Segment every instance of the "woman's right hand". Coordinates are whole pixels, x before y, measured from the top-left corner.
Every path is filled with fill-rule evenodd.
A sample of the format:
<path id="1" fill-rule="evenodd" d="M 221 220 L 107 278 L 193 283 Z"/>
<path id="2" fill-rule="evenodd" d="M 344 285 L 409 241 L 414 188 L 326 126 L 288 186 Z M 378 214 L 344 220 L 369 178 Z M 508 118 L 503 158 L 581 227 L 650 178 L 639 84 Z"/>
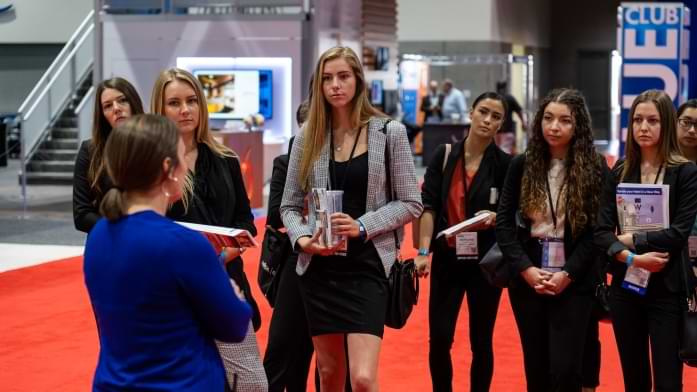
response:
<path id="1" fill-rule="evenodd" d="M 638 267 L 642 268 L 652 273 L 661 271 L 667 264 L 669 257 L 669 253 L 665 252 L 648 252 L 640 255 L 635 255 L 632 265 Z"/>
<path id="2" fill-rule="evenodd" d="M 323 256 L 327 256 L 331 255 L 335 252 L 337 248 L 331 248 L 324 246 L 320 244 L 319 239 L 322 233 L 321 227 L 312 237 L 302 237 L 297 240 L 298 245 L 302 250 L 304 252 L 310 254 L 314 254 Z"/>
<path id="3" fill-rule="evenodd" d="M 414 260 L 417 275 L 420 277 L 428 277 L 431 268 L 430 263 L 429 256 L 421 256 L 417 255 Z"/>

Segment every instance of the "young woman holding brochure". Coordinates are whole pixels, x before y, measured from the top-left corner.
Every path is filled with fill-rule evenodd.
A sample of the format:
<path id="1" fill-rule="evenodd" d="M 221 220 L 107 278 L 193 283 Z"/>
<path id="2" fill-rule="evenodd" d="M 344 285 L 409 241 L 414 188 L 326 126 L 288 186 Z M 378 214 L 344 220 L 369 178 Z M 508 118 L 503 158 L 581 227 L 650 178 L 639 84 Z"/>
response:
<path id="1" fill-rule="evenodd" d="M 256 236 L 256 230 L 241 172 L 239 160 L 231 150 L 214 139 L 209 129 L 207 104 L 198 80 L 186 70 L 173 68 L 162 71 L 154 85 L 151 101 L 151 111 L 165 116 L 175 122 L 186 147 L 185 158 L 189 169 L 183 181 L 185 190 L 181 201 L 173 204 L 167 215 L 173 219 L 187 222 L 244 229 Z M 218 346 L 225 365 L 229 384 L 238 391 L 267 391 L 267 383 L 254 332 L 261 324 L 259 312 L 244 271 L 241 255 L 245 248 L 238 247 L 224 247 L 219 257 L 224 261 L 229 275 L 243 291 L 245 298 L 254 310 L 253 319 L 254 329 L 250 328 L 247 338 L 239 344 L 218 343 Z"/>
<path id="2" fill-rule="evenodd" d="M 159 115 L 138 115 L 127 120 L 112 131 L 104 150 L 104 163 L 114 185 L 104 194 L 100 210 L 105 218 L 98 221 L 87 238 L 84 260 L 84 276 L 98 327 L 100 346 L 99 358 L 92 387 L 93 391 L 122 391 L 147 390 L 200 392 L 225 390 L 225 372 L 213 339 L 238 343 L 246 336 L 252 309 L 237 297 L 214 251 L 200 234 L 174 223 L 164 215 L 169 205 L 181 198 L 183 181 L 187 168 L 184 156 L 184 145 L 174 124 Z"/>
<path id="3" fill-rule="evenodd" d="M 470 374 L 471 391 L 489 391 L 493 372 L 493 352 L 492 339 L 501 291 L 487 282 L 477 263 L 495 243 L 494 228 L 499 191 L 502 187 L 511 157 L 498 148 L 493 139 L 505 119 L 507 109 L 505 99 L 497 93 L 487 92 L 476 98 L 469 115 L 471 120 L 470 131 L 465 139 L 452 145 L 451 153 L 446 157 L 446 145 L 439 146 L 426 171 L 422 193 L 424 211 L 419 221 L 419 253 L 415 260 L 418 272 L 422 277 L 431 273 L 429 304 L 429 364 L 434 391 L 452 391 L 453 368 L 450 352 L 452 346 L 458 314 L 466 292 L 470 314 L 469 322 L 472 363 Z M 467 232 L 447 239 L 443 236 L 436 239 L 436 234 L 471 217 L 486 213 L 484 220 Z M 473 246 L 468 250 L 457 244 L 469 240 Z M 433 250 L 433 264 L 431 268 L 428 255 Z"/>
<path id="4" fill-rule="evenodd" d="M 678 356 L 681 314 L 686 301 L 682 265 L 688 238 L 697 213 L 697 167 L 681 155 L 676 132 L 676 113 L 670 97 L 664 91 L 648 90 L 635 98 L 630 110 L 626 144 L 626 158 L 618 162 L 604 186 L 595 240 L 597 246 L 611 258 L 611 271 L 613 275 L 610 300 L 614 333 L 619 351 L 626 391 L 650 391 L 653 385 L 656 391 L 682 391 L 682 364 Z M 622 229 L 618 220 L 617 191 L 619 183 L 632 184 L 665 184 L 669 190 L 667 228 L 653 231 L 616 234 Z M 627 279 L 646 271 L 650 272 L 647 284 L 628 284 Z"/>
<path id="5" fill-rule="evenodd" d="M 584 99 L 580 92 L 570 89 L 558 89 L 550 92 L 540 105 L 532 125 L 532 137 L 526 152 L 512 160 L 504 185 L 497 216 L 496 239 L 515 277 L 509 288 L 510 300 L 521 338 L 528 391 L 581 391 L 582 362 L 585 339 L 594 299 L 593 295 L 597 276 L 593 242 L 593 234 L 603 178 L 609 174 L 604 158 L 595 151 L 590 115 Z M 515 222 L 518 213 L 528 225 L 524 231 Z"/>

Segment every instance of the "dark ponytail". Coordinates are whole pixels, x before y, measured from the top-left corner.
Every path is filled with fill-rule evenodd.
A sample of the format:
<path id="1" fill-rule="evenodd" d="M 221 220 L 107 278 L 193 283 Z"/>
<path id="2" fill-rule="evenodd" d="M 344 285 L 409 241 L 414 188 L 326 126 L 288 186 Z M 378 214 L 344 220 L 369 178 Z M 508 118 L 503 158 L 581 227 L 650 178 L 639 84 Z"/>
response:
<path id="1" fill-rule="evenodd" d="M 117 188 L 110 188 L 103 197 L 100 207 L 100 214 L 111 221 L 117 220 L 124 216 L 126 212 L 126 207 L 123 192 Z"/>

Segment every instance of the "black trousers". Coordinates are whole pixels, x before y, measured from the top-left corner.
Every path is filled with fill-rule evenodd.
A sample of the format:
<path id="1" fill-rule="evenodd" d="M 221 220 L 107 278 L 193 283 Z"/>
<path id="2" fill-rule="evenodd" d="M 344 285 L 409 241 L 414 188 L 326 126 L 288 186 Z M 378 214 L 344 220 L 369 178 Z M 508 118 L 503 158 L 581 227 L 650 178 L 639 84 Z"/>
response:
<path id="1" fill-rule="evenodd" d="M 509 288 L 510 300 L 521 339 L 528 392 L 540 392 L 555 391 L 572 392 L 581 390 L 582 380 L 582 366 L 587 330 L 594 299 L 588 294 L 577 294 L 571 285 L 559 296 L 539 295 L 521 279 L 517 279 L 515 287 Z"/>
<path id="2" fill-rule="evenodd" d="M 683 366 L 678 356 L 680 327 L 682 308 L 681 295 L 669 292 L 660 276 L 653 276 L 650 281 L 646 295 L 641 296 L 621 287 L 621 279 L 613 279 L 610 301 L 614 332 L 620 356 L 625 388 L 626 392 L 648 392 L 652 390 L 652 372 L 656 392 L 682 391 L 682 376 Z M 649 361 L 649 349 L 651 357 Z"/>
<path id="3" fill-rule="evenodd" d="M 305 312 L 298 285 L 298 276 L 295 271 L 296 257 L 285 261 L 280 278 L 277 297 L 270 324 L 268 342 L 263 362 L 269 385 L 269 392 L 287 392 L 305 391 L 310 364 L 313 353 L 313 346 L 308 327 Z"/>
<path id="4" fill-rule="evenodd" d="M 582 386 L 586 388 L 597 388 L 600 384 L 599 377 L 601 362 L 601 344 L 599 338 L 599 321 L 592 314 L 586 331 L 585 345 L 583 353 L 582 378 Z"/>
<path id="5" fill-rule="evenodd" d="M 434 255 L 432 266 L 429 305 L 429 361 L 433 392 L 452 391 L 453 366 L 450 352 L 452 348 L 457 318 L 466 292 L 469 312 L 469 336 L 472 353 L 472 362 L 470 372 L 471 391 L 488 391 L 491 383 L 494 363 L 492 337 L 501 293 L 501 289 L 492 286 L 485 280 L 476 261 L 457 261 L 453 252 L 448 252 L 452 254 L 443 256 L 439 254 Z"/>

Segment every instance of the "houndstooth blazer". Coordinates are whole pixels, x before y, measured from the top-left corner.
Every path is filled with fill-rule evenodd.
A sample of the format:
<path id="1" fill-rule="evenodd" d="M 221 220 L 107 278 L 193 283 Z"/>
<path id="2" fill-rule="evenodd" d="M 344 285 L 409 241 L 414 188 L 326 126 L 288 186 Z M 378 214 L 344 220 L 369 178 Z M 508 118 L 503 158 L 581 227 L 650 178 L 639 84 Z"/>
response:
<path id="1" fill-rule="evenodd" d="M 412 154 L 404 126 L 400 123 L 386 118 L 372 117 L 368 125 L 368 192 L 366 196 L 366 213 L 357 219 L 365 226 L 368 240 L 372 240 L 384 267 L 387 277 L 397 256 L 396 244 L 392 232 L 396 230 L 401 243 L 403 236 L 403 226 L 420 216 L 423 208 L 420 192 L 418 188 Z M 301 237 L 313 235 L 315 224 L 313 206 L 310 202 L 310 211 L 307 223 L 302 217 L 305 195 L 299 182 L 299 169 L 304 142 L 303 134 L 299 134 L 296 138 L 290 155 L 287 178 L 280 210 L 282 219 L 294 248 L 297 240 Z M 330 154 L 328 138 L 318 159 L 314 164 L 310 181 L 311 187 L 327 187 Z M 392 186 L 394 191 L 394 200 L 387 204 L 387 188 L 385 170 L 385 141 L 389 141 Z M 308 269 L 312 254 L 301 252 L 298 258 L 296 271 L 300 276 Z M 381 132 L 387 122 L 386 133 Z"/>

